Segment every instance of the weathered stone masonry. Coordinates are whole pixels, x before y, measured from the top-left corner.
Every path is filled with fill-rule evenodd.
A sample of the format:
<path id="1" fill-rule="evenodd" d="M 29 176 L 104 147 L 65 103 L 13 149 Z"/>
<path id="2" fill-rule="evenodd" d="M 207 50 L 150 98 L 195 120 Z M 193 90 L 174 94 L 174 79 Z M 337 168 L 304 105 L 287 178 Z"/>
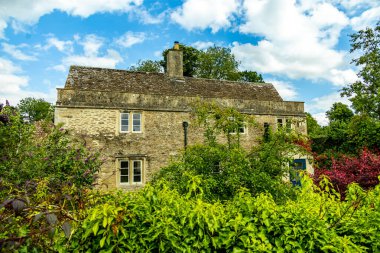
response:
<path id="1" fill-rule="evenodd" d="M 140 187 L 151 178 L 152 174 L 167 164 L 171 158 L 179 154 L 184 147 L 184 137 L 183 122 L 189 122 L 188 135 L 188 144 L 193 144 L 203 142 L 203 134 L 191 123 L 190 106 L 198 100 L 212 101 L 223 106 L 235 107 L 244 113 L 255 115 L 256 120 L 261 126 L 266 122 L 275 128 L 278 118 L 286 118 L 304 121 L 305 117 L 303 102 L 284 102 L 271 84 L 252 84 L 237 82 L 201 79 L 177 76 L 155 73 L 147 73 L 108 69 L 72 66 L 64 88 L 58 90 L 55 117 L 55 123 L 62 122 L 76 133 L 84 133 L 88 135 L 93 146 L 100 149 L 103 156 L 107 157 L 100 174 L 100 183 L 105 187 L 111 188 L 122 187 L 130 189 Z M 121 174 L 126 173 L 120 166 L 120 161 L 129 161 L 129 167 L 137 160 L 136 167 L 142 165 L 141 183 L 120 184 Z M 124 133 L 120 131 L 121 113 L 130 113 L 129 124 L 133 124 L 132 114 L 141 114 L 141 132 L 132 132 Z M 243 147 L 251 147 L 262 134 L 261 130 L 248 128 L 246 133 L 241 135 L 241 143 Z M 131 166 L 128 175 L 130 181 L 136 176 L 135 180 L 140 180 L 138 172 L 135 176 Z M 296 130 L 306 134 L 306 124 L 295 126 Z"/>

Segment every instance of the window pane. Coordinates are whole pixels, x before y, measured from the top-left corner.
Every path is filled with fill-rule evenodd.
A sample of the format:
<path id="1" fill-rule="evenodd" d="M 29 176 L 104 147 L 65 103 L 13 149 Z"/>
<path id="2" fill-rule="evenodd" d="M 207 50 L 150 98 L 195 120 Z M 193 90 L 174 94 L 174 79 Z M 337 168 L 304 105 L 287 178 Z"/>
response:
<path id="1" fill-rule="evenodd" d="M 268 141 L 270 136 L 270 131 L 269 127 L 270 127 L 269 123 L 265 122 L 264 125 L 264 133 L 263 135 L 264 141 Z"/>
<path id="2" fill-rule="evenodd" d="M 291 129 L 291 125 L 292 123 L 290 119 L 286 119 L 286 127 L 289 131 Z"/>
<path id="3" fill-rule="evenodd" d="M 128 176 L 129 173 L 127 172 L 130 170 L 126 169 L 121 169 L 120 172 L 121 175 L 124 176 Z"/>
<path id="4" fill-rule="evenodd" d="M 138 182 L 136 183 L 142 182 L 142 161 L 133 161 L 133 182 Z"/>
<path id="5" fill-rule="evenodd" d="M 128 183 L 129 181 L 129 177 L 127 176 L 121 176 L 120 178 L 120 182 L 123 183 Z"/>
<path id="6" fill-rule="evenodd" d="M 129 113 L 122 113 L 121 116 L 121 131 L 124 132 L 128 132 L 129 128 Z"/>
<path id="7" fill-rule="evenodd" d="M 306 160 L 304 159 L 296 159 L 294 160 L 292 165 L 294 169 L 299 170 L 305 170 L 306 168 Z"/>
<path id="8" fill-rule="evenodd" d="M 134 175 L 134 179 L 133 179 L 135 183 L 137 183 L 141 182 L 141 175 Z"/>
<path id="9" fill-rule="evenodd" d="M 133 131 L 136 132 L 140 132 L 141 130 L 141 113 L 134 113 L 133 116 Z"/>
<path id="10" fill-rule="evenodd" d="M 283 119 L 277 119 L 277 121 L 278 127 L 282 127 L 283 125 Z"/>
<path id="11" fill-rule="evenodd" d="M 129 181 L 129 162 L 127 161 L 121 161 L 120 164 L 120 182 L 123 183 L 128 183 Z"/>
<path id="12" fill-rule="evenodd" d="M 129 162 L 127 161 L 121 161 L 120 165 L 122 165 L 120 167 L 122 168 L 120 169 L 127 168 L 129 167 Z"/>

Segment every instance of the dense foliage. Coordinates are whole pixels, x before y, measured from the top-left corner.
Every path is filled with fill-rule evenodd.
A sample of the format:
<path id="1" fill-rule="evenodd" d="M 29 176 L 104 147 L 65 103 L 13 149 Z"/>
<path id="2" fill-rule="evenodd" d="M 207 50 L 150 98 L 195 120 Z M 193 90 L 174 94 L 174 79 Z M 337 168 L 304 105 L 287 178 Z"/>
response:
<path id="1" fill-rule="evenodd" d="M 64 185 L 61 192 L 52 190 L 48 195 L 39 188 L 34 195 L 29 195 L 29 202 L 20 207 L 16 202 L 0 205 L 0 245 L 2 251 L 8 252 L 16 249 L 22 252 L 45 251 L 70 252 L 227 252 L 378 252 L 380 248 L 380 186 L 366 192 L 356 185 L 350 186 L 345 201 L 339 201 L 339 195 L 334 192 L 326 179 L 321 182 L 321 188 L 316 187 L 311 180 L 305 178 L 295 200 L 289 200 L 282 204 L 276 204 L 271 195 L 263 193 L 254 197 L 242 188 L 232 200 L 224 202 L 205 203 L 200 186 L 196 178 L 191 178 L 187 183 L 188 192 L 182 195 L 162 184 L 155 187 L 147 186 L 138 193 L 125 193 L 121 192 L 100 194 L 92 191 L 85 191 L 80 197 L 71 195 L 73 189 Z"/>
<path id="2" fill-rule="evenodd" d="M 364 149 L 359 156 L 352 156 L 342 155 L 337 158 L 332 158 L 331 168 L 319 168 L 317 171 L 316 169 L 315 178 L 319 179 L 320 175 L 324 175 L 328 176 L 336 189 L 343 195 L 344 195 L 347 189 L 348 185 L 355 182 L 365 189 L 369 189 L 375 186 L 379 183 L 378 177 L 380 174 L 380 153 L 375 154 L 368 150 L 369 149 Z"/>
<path id="3" fill-rule="evenodd" d="M 77 236 L 73 236 L 70 245 L 80 251 L 88 250 L 92 252 L 103 250 L 107 252 L 216 252 L 335 252 L 376 252 L 380 250 L 380 222 L 380 187 L 365 193 L 356 184 L 350 187 L 346 202 L 340 202 L 339 197 L 332 191 L 327 181 L 323 181 L 323 190 L 316 188 L 310 180 L 305 180 L 296 200 L 277 205 L 269 194 L 263 194 L 253 197 L 243 190 L 230 201 L 223 203 L 208 203 L 203 201 L 197 184 L 190 180 L 187 195 L 179 195 L 176 191 L 170 190 L 163 185 L 159 188 L 147 187 L 139 194 L 114 195 L 105 203 L 89 210 L 88 216 L 78 229 Z"/>
<path id="4" fill-rule="evenodd" d="M 4 123 L 0 121 L 0 175 L 3 180 L 19 185 L 25 184 L 30 178 L 46 178 L 57 183 L 65 181 L 69 181 L 79 186 L 90 185 L 95 182 L 94 174 L 98 171 L 100 163 L 98 159 L 98 154 L 89 152 L 84 146 L 85 142 L 84 139 L 76 138 L 69 136 L 67 131 L 60 126 L 54 126 L 52 122 L 46 121 L 41 121 L 35 124 L 31 124 L 24 122 L 17 109 L 10 106 L 5 106 L 0 112 L 0 117 L 7 119 Z M 93 175 L 84 177 L 82 175 Z"/>
<path id="5" fill-rule="evenodd" d="M 256 124 L 252 117 L 239 113 L 236 109 L 219 107 L 214 104 L 198 103 L 194 110 L 194 119 L 205 132 L 205 144 L 188 147 L 177 161 L 160 170 L 154 181 L 155 185 L 165 181 L 167 185 L 183 194 L 187 193 L 186 182 L 192 178 L 196 178 L 205 200 L 210 201 L 231 199 L 238 194 L 241 188 L 245 188 L 254 196 L 264 192 L 270 193 L 276 201 L 282 202 L 294 195 L 294 187 L 288 182 L 284 180 L 292 172 L 292 167 L 288 166 L 293 160 L 294 155 L 305 152 L 298 143 L 302 138 L 293 132 L 280 131 L 271 134 L 268 139 L 264 142 L 264 130 Z M 256 144 L 248 151 L 240 146 L 240 128 L 246 124 L 250 124 L 252 131 L 263 132 L 262 137 L 258 139 Z"/>
<path id="6" fill-rule="evenodd" d="M 22 99 L 17 106 L 20 113 L 23 116 L 30 122 L 34 122 L 42 120 L 47 120 L 51 122 L 53 121 L 53 106 L 49 103 L 42 99 L 38 99 L 30 97 L 29 97 Z"/>
<path id="7" fill-rule="evenodd" d="M 375 28 L 367 28 L 356 33 L 351 36 L 351 52 L 359 53 L 359 56 L 352 61 L 359 69 L 358 75 L 359 80 L 349 85 L 343 89 L 342 95 L 348 96 L 352 104 L 355 113 L 346 105 L 339 103 L 334 103 L 330 110 L 326 114 L 329 120 L 329 125 L 324 127 L 319 127 L 309 114 L 307 118 L 309 136 L 311 140 L 311 147 L 314 155 L 315 167 L 315 177 L 317 182 L 319 176 L 323 174 L 330 177 L 335 187 L 344 195 L 347 185 L 352 182 L 356 182 L 366 189 L 373 187 L 378 183 L 378 177 L 380 173 L 378 160 L 378 156 L 380 147 L 380 98 L 379 94 L 380 88 L 380 22 L 378 22 Z"/>

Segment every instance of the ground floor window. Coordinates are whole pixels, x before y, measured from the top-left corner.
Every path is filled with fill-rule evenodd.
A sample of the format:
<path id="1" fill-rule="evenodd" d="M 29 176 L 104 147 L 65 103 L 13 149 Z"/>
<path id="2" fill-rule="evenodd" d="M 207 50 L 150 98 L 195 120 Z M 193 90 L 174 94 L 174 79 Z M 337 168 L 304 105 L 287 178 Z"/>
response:
<path id="1" fill-rule="evenodd" d="M 143 182 L 143 166 L 144 162 L 143 159 L 120 159 L 119 162 L 119 179 L 120 185 L 125 185 L 142 184 Z"/>
<path id="2" fill-rule="evenodd" d="M 290 170 L 290 179 L 291 183 L 295 186 L 299 186 L 301 185 L 300 176 L 300 172 L 306 170 L 306 159 L 294 159 Z"/>

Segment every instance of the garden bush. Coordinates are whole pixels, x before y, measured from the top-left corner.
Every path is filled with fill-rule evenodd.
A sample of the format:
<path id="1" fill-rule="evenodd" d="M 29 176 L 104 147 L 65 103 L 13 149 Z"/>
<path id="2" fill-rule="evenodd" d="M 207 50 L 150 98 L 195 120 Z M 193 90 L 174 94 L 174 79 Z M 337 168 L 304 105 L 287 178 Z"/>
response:
<path id="1" fill-rule="evenodd" d="M 231 201 L 209 203 L 202 200 L 202 192 L 195 187 L 187 187 L 191 190 L 185 196 L 163 185 L 154 187 L 148 186 L 138 193 L 116 193 L 111 195 L 105 203 L 89 209 L 87 216 L 67 244 L 69 251 L 108 252 L 299 252 L 378 252 L 380 248 L 380 217 L 379 186 L 367 193 L 357 185 L 350 186 L 345 201 L 340 201 L 340 195 L 333 190 L 330 182 L 324 178 L 321 188 L 316 187 L 310 179 L 304 178 L 296 200 L 290 200 L 283 204 L 276 204 L 271 195 L 263 193 L 253 198 L 244 188 Z M 196 185 L 197 178 L 189 181 L 189 185 Z"/>

